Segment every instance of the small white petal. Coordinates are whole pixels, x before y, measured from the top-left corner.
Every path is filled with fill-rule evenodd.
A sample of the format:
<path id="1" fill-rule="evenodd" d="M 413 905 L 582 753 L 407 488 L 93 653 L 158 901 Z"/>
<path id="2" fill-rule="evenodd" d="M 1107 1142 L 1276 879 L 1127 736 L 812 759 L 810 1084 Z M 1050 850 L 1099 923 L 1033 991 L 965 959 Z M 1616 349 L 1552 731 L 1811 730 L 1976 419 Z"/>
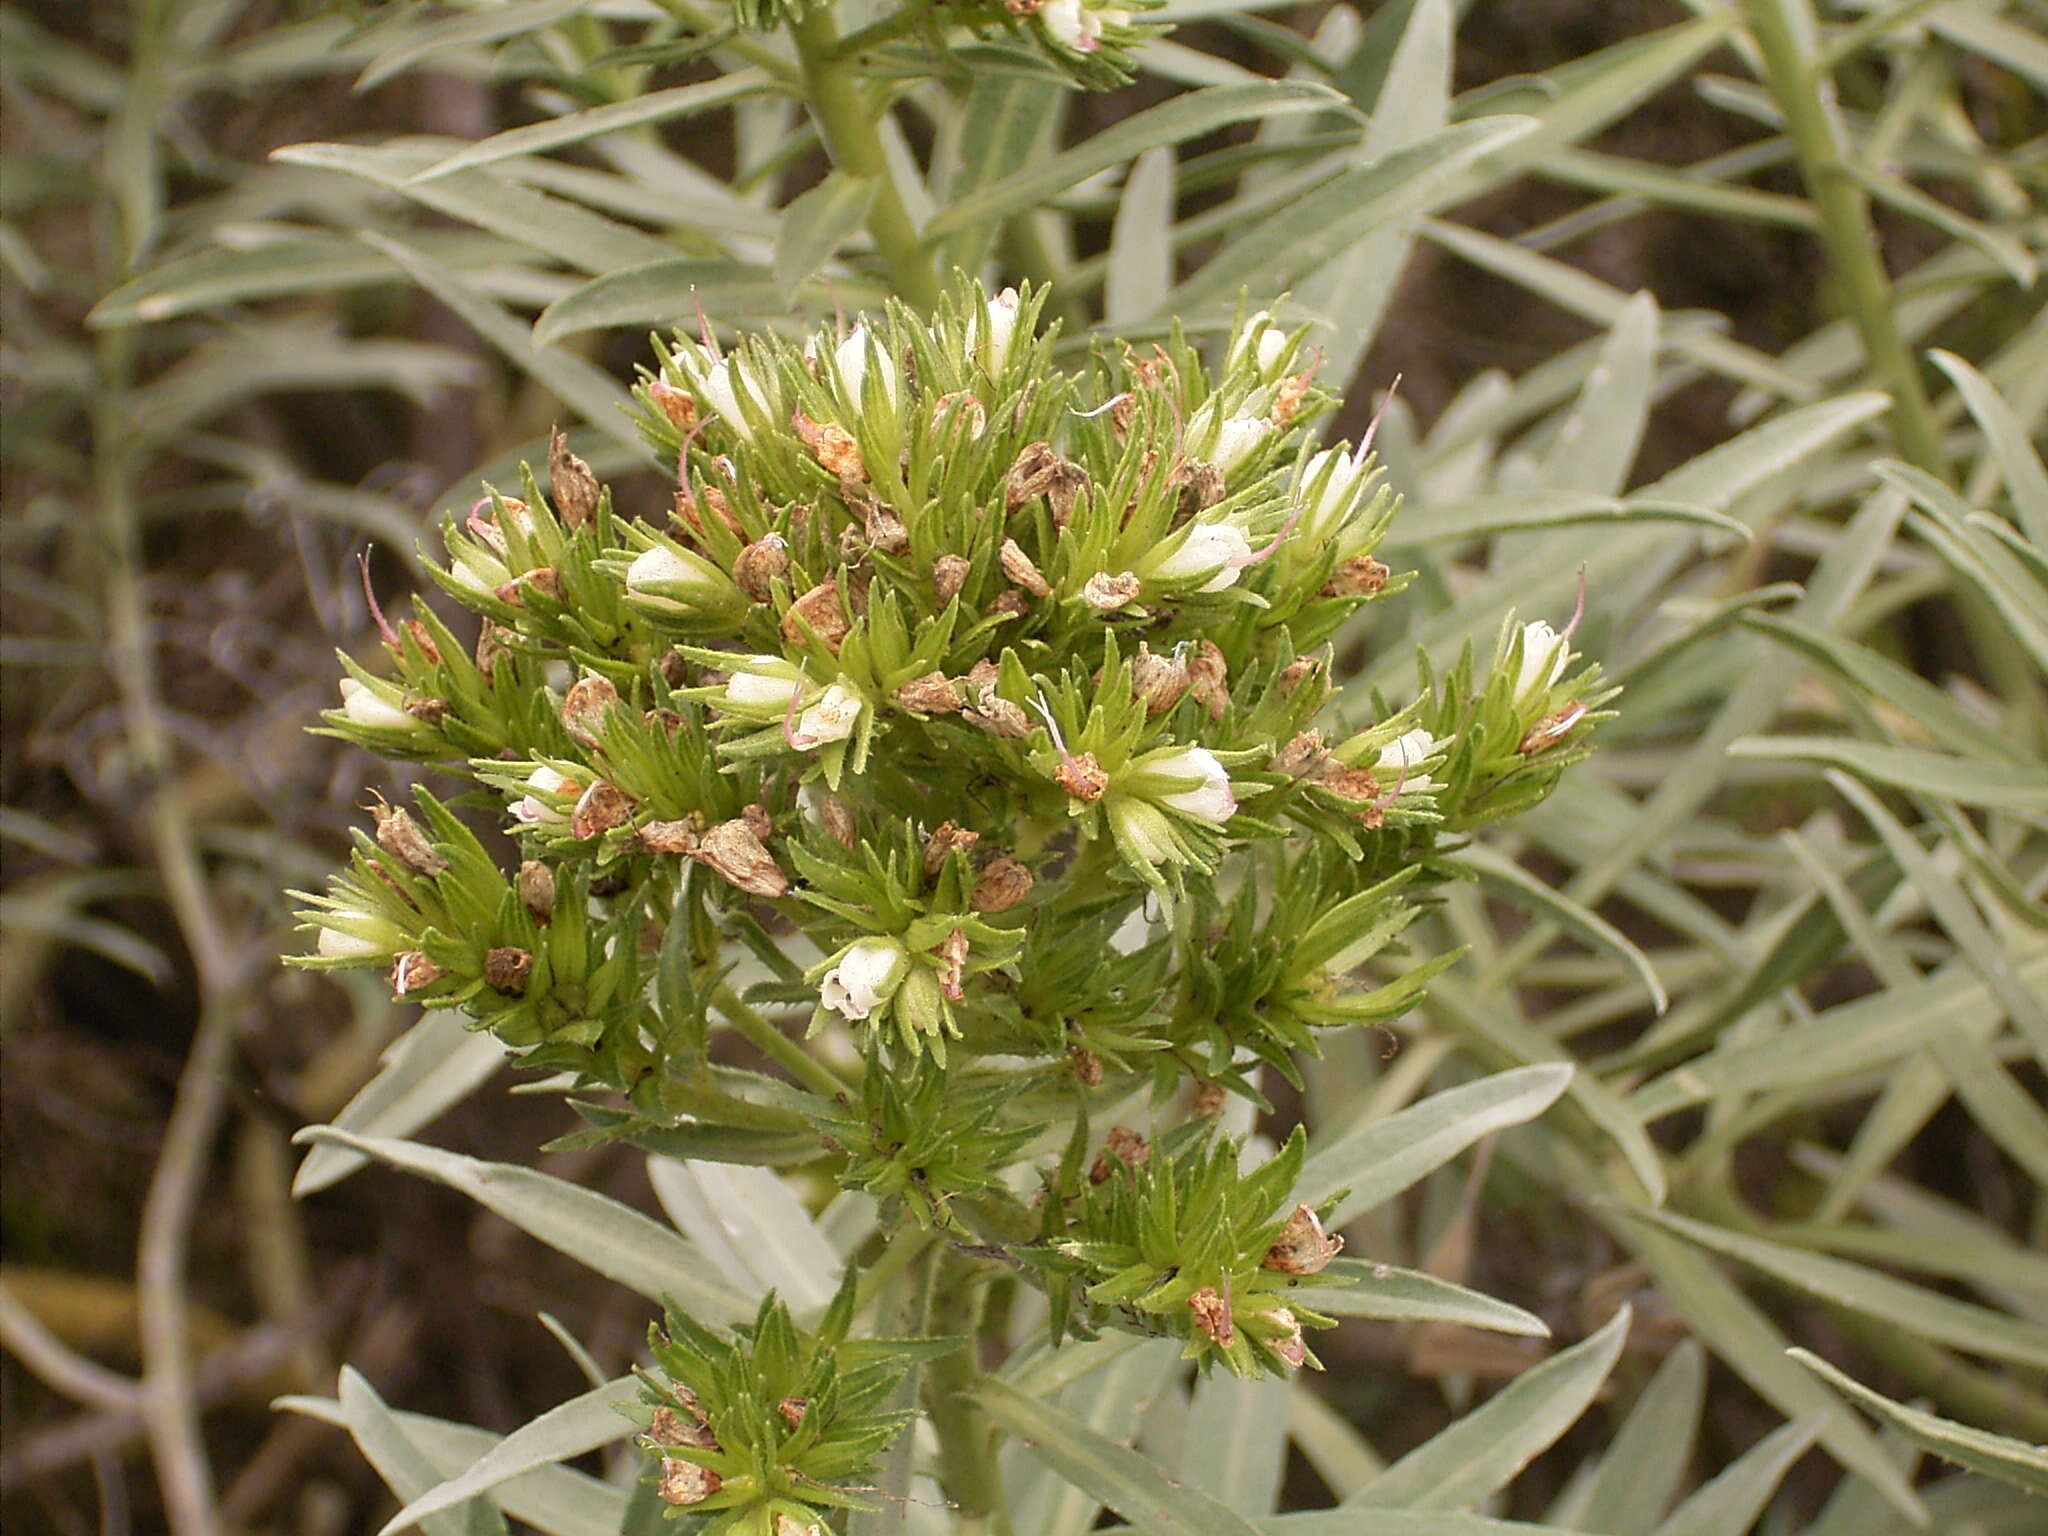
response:
<path id="1" fill-rule="evenodd" d="M 759 655 L 748 658 L 746 668 L 734 671 L 726 685 L 726 698 L 729 703 L 785 708 L 798 687 L 797 680 L 768 669 L 786 666 L 781 657 Z"/>
<path id="2" fill-rule="evenodd" d="M 1566 639 L 1546 621 L 1536 620 L 1523 626 L 1521 641 L 1521 660 L 1515 688 L 1515 698 L 1518 704 L 1546 692 L 1559 680 L 1568 665 L 1571 654 Z"/>
<path id="3" fill-rule="evenodd" d="M 864 704 L 862 696 L 836 682 L 828 687 L 818 701 L 803 711 L 790 737 L 792 744 L 801 750 L 808 750 L 831 742 L 845 739 L 851 735 Z"/>
<path id="4" fill-rule="evenodd" d="M 902 946 L 887 940 L 863 940 L 851 946 L 822 980 L 820 988 L 823 1005 L 851 1020 L 864 1020 L 894 994 L 906 962 Z"/>
<path id="5" fill-rule="evenodd" d="M 322 958 L 345 959 L 380 957 L 387 953 L 386 947 L 380 943 L 336 928 L 322 927 L 318 935 L 317 952 Z"/>
<path id="6" fill-rule="evenodd" d="M 344 712 L 350 721 L 365 728 L 409 731 L 423 728 L 423 723 L 354 678 L 345 676 L 339 683 Z"/>
<path id="7" fill-rule="evenodd" d="M 1149 772 L 1180 778 L 1195 778 L 1202 782 L 1191 788 L 1162 794 L 1156 797 L 1159 803 L 1220 826 L 1236 814 L 1237 805 L 1227 771 L 1211 751 L 1200 747 L 1187 747 L 1164 757 L 1147 760 L 1143 765 Z"/>

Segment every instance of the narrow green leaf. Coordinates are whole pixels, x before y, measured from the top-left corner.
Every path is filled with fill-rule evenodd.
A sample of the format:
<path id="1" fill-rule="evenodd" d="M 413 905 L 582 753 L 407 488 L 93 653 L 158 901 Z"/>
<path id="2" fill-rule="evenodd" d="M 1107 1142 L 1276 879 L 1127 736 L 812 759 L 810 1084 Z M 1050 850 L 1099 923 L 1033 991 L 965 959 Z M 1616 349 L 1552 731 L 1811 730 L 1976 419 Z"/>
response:
<path id="1" fill-rule="evenodd" d="M 1788 1349 L 1790 1357 L 1817 1375 L 1875 1417 L 1933 1455 L 1977 1474 L 2021 1487 L 2032 1494 L 2048 1494 L 2048 1448 L 1958 1423 L 1887 1399 L 1805 1349 Z"/>
<path id="2" fill-rule="evenodd" d="M 1626 1305 L 1598 1332 L 1519 1376 L 1488 1401 L 1400 1459 L 1345 1503 L 1346 1510 L 1390 1508 L 1455 1509 L 1479 1502 L 1510 1482 L 1527 1464 L 1569 1430 L 1591 1404 L 1619 1356 L 1632 1315 Z"/>
<path id="3" fill-rule="evenodd" d="M 785 300 L 792 299 L 798 287 L 827 263 L 843 241 L 860 229 L 875 198 L 875 181 L 837 171 L 797 198 L 783 212 L 774 253 L 774 280 Z"/>
<path id="4" fill-rule="evenodd" d="M 1360 1527 L 1358 1513 L 1345 1507 L 1270 1516 L 1253 1521 L 1252 1528 L 1260 1536 L 1586 1536 L 1583 1532 L 1552 1526 L 1497 1519 L 1469 1513 L 1452 1511 L 1375 1509 L 1369 1526 Z M 1095 1536 L 1157 1536 L 1151 1529 L 1118 1526 L 1101 1529 Z"/>
<path id="5" fill-rule="evenodd" d="M 578 356 L 536 343 L 529 329 L 459 276 L 404 244 L 366 231 L 360 237 L 398 264 L 422 286 L 467 322 L 486 340 L 578 412 L 592 426 L 644 458 L 646 451 L 627 415 L 631 399 L 609 375 Z"/>
<path id="6" fill-rule="evenodd" d="M 1508 1303 L 1419 1271 L 1366 1261 L 1338 1259 L 1324 1272 L 1352 1282 L 1341 1289 L 1318 1290 L 1314 1302 L 1317 1309 L 1334 1316 L 1360 1317 L 1384 1321 L 1418 1321 L 1441 1322 L 1527 1337 L 1548 1337 L 1551 1330 L 1540 1318 Z"/>
<path id="7" fill-rule="evenodd" d="M 444 1010 L 429 1011 L 383 1053 L 379 1070 L 334 1118 L 334 1127 L 360 1135 L 406 1138 L 489 1079 L 508 1059 L 504 1048 L 488 1034 L 466 1028 L 460 1016 Z M 300 1199 L 330 1187 L 367 1162 L 366 1156 L 330 1142 L 313 1145 L 295 1176 L 291 1193 Z"/>
<path id="8" fill-rule="evenodd" d="M 1659 1015 L 1669 1008 L 1669 998 L 1647 956 L 1630 940 L 1602 918 L 1546 884 L 1490 845 L 1475 843 L 1454 856 L 1454 862 L 1473 871 L 1485 885 L 1517 904 L 1553 921 L 1580 940 L 1619 959 L 1649 991 Z"/>
<path id="9" fill-rule="evenodd" d="M 621 101 L 493 134 L 414 173 L 410 181 L 416 184 L 513 157 L 535 155 L 609 134 L 701 113 L 775 88 L 775 81 L 766 71 L 756 68 L 736 71 L 707 81 L 650 92 Z"/>
<path id="10" fill-rule="evenodd" d="M 1656 1530 L 1655 1536 L 1746 1536 L 1789 1470 L 1814 1442 L 1824 1422 L 1819 1417 L 1811 1417 L 1778 1427 L 1686 1499 Z"/>
<path id="11" fill-rule="evenodd" d="M 441 158 L 435 141 L 416 141 L 375 148 L 319 142 L 295 145 L 273 151 L 272 160 L 342 172 L 386 188 L 436 212 L 515 242 L 593 274 L 671 256 L 674 250 L 666 242 L 642 230 L 487 171 L 458 172 L 415 186 L 412 177 Z"/>
<path id="12" fill-rule="evenodd" d="M 645 1215 L 603 1195 L 517 1165 L 487 1162 L 402 1140 L 356 1135 L 328 1125 L 303 1129 L 294 1140 L 336 1144 L 455 1189 L 542 1242 L 652 1300 L 671 1295 L 701 1321 L 728 1324 L 752 1314 L 754 1304 L 720 1278 L 697 1247 Z"/>
<path id="13" fill-rule="evenodd" d="M 1604 496 L 1545 488 L 1531 488 L 1523 491 L 1467 497 L 1419 506 L 1397 520 L 1386 541 L 1389 548 L 1414 548 L 1503 533 L 1597 524 L 1641 525 L 1670 523 L 1708 527 L 1748 541 L 1754 537 L 1747 525 L 1713 508 L 1665 501 Z"/>
<path id="14" fill-rule="evenodd" d="M 1866 1077 L 1929 1043 L 1934 1036 L 1982 1017 L 1998 1007 L 1982 980 L 1957 961 L 1914 987 L 1889 991 L 1836 1007 L 1767 1037 L 1724 1045 L 1645 1084 L 1628 1099 L 1645 1123 L 1697 1103 L 1731 1093 L 1760 1093 L 1786 1088 L 1813 1089 Z M 2048 951 L 2024 960 L 2017 966 L 2022 983 L 2048 990 Z"/>
<path id="15" fill-rule="evenodd" d="M 541 29 L 586 7 L 591 0 L 509 0 L 497 5 L 402 31 L 395 45 L 378 55 L 355 82 L 357 91 L 366 91 L 440 52 L 497 42 Z"/>
<path id="16" fill-rule="evenodd" d="M 1602 345 L 1598 361 L 1552 440 L 1537 479 L 1545 488 L 1613 497 L 1625 488 L 1644 433 L 1653 400 L 1660 313 L 1654 296 L 1640 291 L 1626 301 Z"/>
<path id="17" fill-rule="evenodd" d="M 403 1500 L 438 1481 L 435 1467 L 407 1435 L 369 1382 L 352 1368 L 344 1367 L 339 1377 L 338 1405 L 351 1437 L 385 1483 Z M 472 1499 L 459 1511 L 445 1509 L 421 1522 L 426 1536 L 506 1536 L 507 1527 L 500 1512 L 486 1499 Z"/>
<path id="18" fill-rule="evenodd" d="M 1205 1492 L 1240 1515 L 1254 1519 L 1274 1512 L 1287 1459 L 1288 1404 L 1297 1384 L 1285 1375 L 1248 1380 L 1218 1371 L 1196 1382 L 1182 1439 L 1180 1478 L 1183 1484 Z"/>
<path id="19" fill-rule="evenodd" d="M 1973 246 L 2003 269 L 2022 288 L 2032 288 L 2039 266 L 2024 241 L 2006 231 L 1962 213 L 1898 177 L 1883 174 L 1850 162 L 1847 171 L 1875 200 L 1911 218 L 1915 218 L 1956 239 Z"/>
<path id="20" fill-rule="evenodd" d="M 944 182 L 945 201 L 950 205 L 992 186 L 1007 175 L 1051 157 L 1056 122 L 1069 94 L 1063 81 L 992 72 L 974 74 L 956 125 L 951 125 L 947 145 L 952 153 L 937 163 L 952 163 L 952 175 Z M 1004 215 L 994 214 L 965 224 L 942 243 L 939 270 L 980 271 L 986 263 Z"/>
<path id="21" fill-rule="evenodd" d="M 1607 1536 L 1650 1536 L 1687 1475 L 1704 1403 L 1706 1360 L 1699 1342 L 1687 1337 L 1668 1355 L 1637 1399 L 1599 1461 L 1588 1494 L 1576 1514 L 1576 1523 L 1585 1530 Z"/>
<path id="22" fill-rule="evenodd" d="M 426 1522 L 438 1513 L 494 1489 L 510 1479 L 540 1467 L 556 1465 L 628 1436 L 634 1424 L 619 1412 L 619 1405 L 638 1400 L 638 1382 L 630 1375 L 604 1383 L 545 1412 L 504 1438 L 457 1475 L 416 1496 L 383 1526 L 378 1536 L 390 1536 L 412 1525 Z"/>
<path id="23" fill-rule="evenodd" d="M 1962 358 L 1938 348 L 1928 356 L 1953 381 L 1983 433 L 1990 453 L 1999 465 L 2020 525 L 2037 549 L 2048 550 L 2048 471 L 2012 408 L 1983 375 Z"/>
<path id="24" fill-rule="evenodd" d="M 1129 117 L 1069 150 L 965 193 L 940 212 L 923 231 L 927 242 L 934 242 L 951 233 L 1041 206 L 1057 194 L 1099 172 L 1132 159 L 1148 149 L 1196 138 L 1230 125 L 1294 113 L 1352 111 L 1343 97 L 1329 88 L 1302 82 L 1275 81 L 1200 89 Z"/>
<path id="25" fill-rule="evenodd" d="M 1025 1442 L 1033 1455 L 1153 1536 L 1257 1536 L 1256 1527 L 1203 1492 L 1173 1482 L 1155 1462 L 1100 1435 L 1037 1399 L 1024 1395 L 998 1378 L 986 1377 L 968 1391 L 997 1425 Z"/>
<path id="26" fill-rule="evenodd" d="M 1481 154 L 1528 131 L 1528 119 L 1494 118 L 1449 127 L 1367 165 L 1342 170 L 1235 235 L 1161 307 L 1159 313 L 1182 313 L 1231 302 L 1245 285 L 1262 294 L 1277 294 L 1297 278 L 1313 272 L 1377 228 L 1443 204 L 1459 172 Z"/>
<path id="27" fill-rule="evenodd" d="M 1174 260 L 1170 237 L 1175 205 L 1175 156 L 1170 146 L 1158 146 L 1138 156 L 1126 181 L 1113 226 L 1105 284 L 1105 323 L 1113 328 L 1142 320 L 1156 311 L 1159 295 L 1173 288 Z"/>
<path id="28" fill-rule="evenodd" d="M 539 315 L 532 332 L 537 345 L 550 345 L 577 333 L 603 328 L 685 325 L 693 329 L 697 304 L 732 326 L 788 314 L 788 305 L 771 273 L 740 262 L 671 257 L 602 275 L 553 303 Z M 867 289 L 859 283 L 837 283 L 841 293 L 862 295 L 856 302 L 866 302 Z"/>
<path id="29" fill-rule="evenodd" d="M 1711 179 L 1685 169 L 1676 169 L 1641 160 L 1563 146 L 1550 152 L 1531 169 L 1546 180 L 1707 216 L 1817 231 L 1821 223 L 1817 210 L 1806 199 Z"/>
<path id="30" fill-rule="evenodd" d="M 1392 1198 L 1488 1134 L 1533 1120 L 1556 1101 L 1572 1080 L 1573 1066 L 1561 1063 L 1527 1067 L 1498 1074 L 1436 1094 L 1389 1117 L 1352 1131 L 1312 1151 L 1302 1170 L 1294 1198 L 1316 1205 L 1343 1189 L 1349 1191 L 1329 1222 L 1336 1227 Z"/>
<path id="31" fill-rule="evenodd" d="M 1810 763 L 1838 768 L 1884 785 L 1987 808 L 2039 813 L 2048 811 L 2048 786 L 2039 770 L 2007 761 L 1992 761 L 1842 738 L 1820 737 L 1768 736 L 1743 738 L 1728 744 L 1729 757 Z"/>
<path id="32" fill-rule="evenodd" d="M 1655 1224 L 1706 1249 L 1731 1257 L 1802 1291 L 1919 1336 L 1997 1361 L 2048 1369 L 2048 1329 L 1887 1276 L 1862 1266 L 1663 1211 L 1627 1206 L 1622 1213 L 1630 1220 Z"/>
<path id="33" fill-rule="evenodd" d="M 687 1238 L 730 1274 L 754 1276 L 762 1290 L 776 1290 L 794 1309 L 824 1311 L 838 1286 L 842 1263 L 783 1177 L 765 1168 L 685 1163 L 658 1157 L 648 1162 L 649 1177 L 664 1208 Z"/>

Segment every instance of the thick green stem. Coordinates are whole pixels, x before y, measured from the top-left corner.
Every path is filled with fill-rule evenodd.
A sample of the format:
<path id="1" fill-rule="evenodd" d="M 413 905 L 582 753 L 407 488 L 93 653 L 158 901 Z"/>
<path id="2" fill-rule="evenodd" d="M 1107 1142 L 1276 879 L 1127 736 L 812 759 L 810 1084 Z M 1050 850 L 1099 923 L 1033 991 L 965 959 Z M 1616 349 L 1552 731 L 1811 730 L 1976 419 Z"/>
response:
<path id="1" fill-rule="evenodd" d="M 964 1393 L 980 1375 L 977 1348 L 991 1271 L 986 1264 L 950 1250 L 941 1250 L 932 1264 L 928 1327 L 931 1336 L 965 1336 L 969 1345 L 930 1364 L 925 1382 L 927 1412 L 938 1439 L 941 1482 L 950 1500 L 957 1506 L 963 1532 L 989 1536 L 1011 1536 L 995 1447 L 994 1431 L 985 1414 Z"/>
<path id="2" fill-rule="evenodd" d="M 808 1088 L 829 1098 L 844 1092 L 847 1086 L 826 1066 L 781 1032 L 771 1021 L 740 999 L 731 988 L 721 986 L 714 994 L 714 1002 L 719 1011 L 736 1030 L 765 1055 L 784 1067 Z"/>
<path id="3" fill-rule="evenodd" d="M 1897 326 L 1889 274 L 1884 267 L 1867 197 L 1845 158 L 1824 94 L 1827 85 L 1821 60 L 1808 57 L 1794 33 L 1781 0 L 1751 0 L 1746 9 L 1770 89 L 1785 120 L 1805 182 L 1821 216 L 1823 241 L 1846 307 L 1874 372 L 1892 395 L 1894 430 L 1903 455 L 1918 467 L 1946 481 L 1947 471 L 1934 418 L 1915 360 Z"/>
<path id="4" fill-rule="evenodd" d="M 889 167 L 878 126 L 879 117 L 850 62 L 838 56 L 840 40 L 835 6 L 813 3 L 791 25 L 801 61 L 806 100 L 835 165 L 846 174 L 871 181 L 875 189 L 866 224 L 900 298 L 927 311 L 937 305 L 940 289 L 933 264 L 911 219 Z"/>

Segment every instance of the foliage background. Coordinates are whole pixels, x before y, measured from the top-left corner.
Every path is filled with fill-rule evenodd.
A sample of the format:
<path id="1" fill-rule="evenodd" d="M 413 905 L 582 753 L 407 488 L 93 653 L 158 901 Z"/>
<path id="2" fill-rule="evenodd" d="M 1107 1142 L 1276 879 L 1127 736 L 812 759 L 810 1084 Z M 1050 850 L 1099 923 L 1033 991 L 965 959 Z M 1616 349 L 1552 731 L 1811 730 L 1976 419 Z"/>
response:
<path id="1" fill-rule="evenodd" d="M 428 134 L 471 141 L 578 103 L 575 23 L 538 44 L 442 52 L 365 81 L 387 44 L 307 6 L 202 0 L 136 6 L 12 3 L 0 14 L 5 146 L 5 592 L 4 1225 L 11 1347 L 0 1378 L 5 1512 L 24 1529 L 161 1528 L 144 1430 L 211 1464 L 230 1529 L 320 1532 L 373 1528 L 389 1498 L 340 1434 L 266 1409 L 279 1391 L 325 1391 L 349 1360 L 392 1402 L 503 1431 L 583 1385 L 574 1363 L 532 1320 L 547 1310 L 614 1373 L 637 1345 L 645 1307 L 444 1189 L 377 1170 L 294 1204 L 290 1132 L 339 1111 L 407 1020 L 379 991 L 281 971 L 285 885 L 309 885 L 333 862 L 377 764 L 302 733 L 331 696 L 334 646 L 362 652 L 371 634 L 351 555 L 375 542 L 379 580 L 398 587 L 418 533 L 486 467 L 536 450 L 565 377 L 626 376 L 645 326 L 577 333 L 552 367 L 524 368 L 348 232 L 393 231 L 522 317 L 569 291 L 560 268 L 324 169 L 267 157 L 282 145 Z M 1490 901 L 1455 914 L 1481 980 L 1439 989 L 1428 1045 L 1383 1061 L 1384 1040 L 1353 1041 L 1314 1079 L 1308 1113 L 1333 1121 L 1433 1070 L 1448 1042 L 1501 1066 L 1515 1042 L 1478 1024 L 1488 987 L 1628 1084 L 1722 1030 L 1768 1031 L 1909 984 L 1964 955 L 1997 993 L 2038 973 L 2039 807 L 1997 824 L 1938 784 L 1884 799 L 1931 858 L 1902 884 L 1865 820 L 1807 767 L 1720 755 L 1727 735 L 1857 736 L 1984 751 L 1886 671 L 1806 675 L 1725 618 L 1835 550 L 1887 444 L 1873 427 L 1751 521 L 1768 539 L 1660 545 L 1664 585 L 1619 584 L 1633 608 L 1593 612 L 1592 641 L 1639 671 L 1597 781 L 1516 856 L 1552 885 L 1599 861 L 1611 836 L 1641 858 L 1585 894 L 1651 956 L 1695 1037 L 1631 1060 L 1651 1022 L 1641 981 L 1576 943 L 1516 947 L 1526 915 Z M 1818 397 L 1865 383 L 1801 183 L 1726 45 L 1701 54 L 1579 148 L 1437 216 L 1454 229 L 1415 243 L 1361 367 L 1345 430 L 1401 375 L 1387 450 L 1418 529 L 1429 506 L 1528 486 L 1596 362 L 1629 355 L 1614 337 L 1662 321 L 1647 415 L 1616 489 L 1655 486 L 1755 416 L 1739 378 L 1782 366 Z M 1874 1159 L 1867 1259 L 1897 1263 L 1917 1228 L 1963 1244 L 1932 1284 L 1964 1295 L 1972 1265 L 1997 1265 L 2005 1306 L 2038 1325 L 2048 1298 L 2020 1258 L 2041 1239 L 2039 1069 L 1995 1014 L 1969 1069 L 1999 1077 L 1970 1102 L 1901 1084 L 1928 1059 L 1905 1051 L 1778 1101 L 1736 1095 L 1655 1126 L 1691 1215 L 1794 1223 L 1814 1218 L 1827 1151 Z M 1878 214 L 1887 267 L 1960 273 L 1917 294 L 1915 337 L 1979 362 L 2005 391 L 2024 434 L 2048 406 L 2038 288 L 2042 60 L 2025 6 L 1945 7 L 2021 34 L 1928 33 L 1844 69 L 1852 109 L 1941 200 L 1948 222 L 1893 198 Z M 1372 1252 L 1469 1281 L 1580 1338 L 1630 1295 L 1643 1315 L 1616 1381 L 1616 1412 L 1696 1317 L 1611 1218 L 1577 1205 L 1537 1150 L 1446 1171 L 1372 1221 Z M 2047 709 L 2019 620 L 1917 541 L 1885 535 L 1855 558 L 1866 586 L 1843 594 L 1837 629 L 1960 703 L 2037 767 Z M 1391 1460 L 1529 1357 L 1473 1338 L 1352 1322 L 1331 1346 L 1323 1397 Z M 2040 1381 L 1889 1346 L 1867 1314 L 1760 1287 L 1781 1326 L 1896 1397 L 1927 1390 L 1959 1417 L 2042 1440 Z M 1496 90 L 1713 8 L 1629 1 L 1481 0 L 1461 8 L 1453 87 Z M 182 1312 L 202 1415 L 179 1419 L 89 1377 L 57 1392 L 20 1363 L 18 1305 L 75 1352 L 126 1371 L 175 1351 Z M 1186 24 L 1174 44 L 1272 76 L 1297 61 L 1273 22 L 1349 54 L 1360 27 L 1313 6 Z M 1497 610 L 1518 599 L 1517 559 L 1565 589 L 1584 548 L 1513 533 L 1440 560 L 1402 625 L 1487 573 Z M 504 1094 L 499 1080 L 429 1128 L 436 1145 L 515 1161 L 563 1128 L 558 1105 Z M 330 277 L 210 296 L 187 261 L 333 230 Z M 1737 1371 L 1715 1365 L 1696 1466 L 1711 1472 L 1780 1422 Z M 1515 1485 L 1513 1513 L 1538 1516 L 1612 1429 L 1598 1409 Z M 547 1170 L 652 1207 L 638 1158 L 603 1149 L 546 1156 Z M 1070 143 L 1180 91 L 1171 71 L 1071 104 Z M 1953 403 L 1941 408 L 1968 505 L 2018 502 Z M 1758 198 L 1740 206 L 1622 173 L 1742 159 Z M 662 128 L 664 141 L 717 173 L 758 152 L 718 117 Z M 554 185 L 689 246 L 631 167 L 610 192 Z M 1064 198 L 1082 263 L 1110 244 L 1113 186 L 1090 183 Z M 1815 1453 L 1787 1483 L 1784 1519 L 1819 1509 L 1837 1469 Z M 1717 705 L 1756 666 L 1782 669 L 1733 733 Z M 1334 1472 L 1296 1452 L 1286 1496 L 1319 1505 Z M 1181 154 L 1286 140 L 1237 124 Z M 1690 771 L 1671 818 L 1640 825 L 1635 810 Z M 1413 6 L 1368 9 L 1381 55 Z M 784 168 L 785 197 L 823 169 L 809 148 Z M 620 489 L 654 506 L 663 488 L 647 476 Z M 1749 980 L 1768 1018 L 1728 1006 Z M 1178 200 L 1196 220 L 1220 187 Z M 1818 912 L 1801 953 L 1780 941 Z"/>

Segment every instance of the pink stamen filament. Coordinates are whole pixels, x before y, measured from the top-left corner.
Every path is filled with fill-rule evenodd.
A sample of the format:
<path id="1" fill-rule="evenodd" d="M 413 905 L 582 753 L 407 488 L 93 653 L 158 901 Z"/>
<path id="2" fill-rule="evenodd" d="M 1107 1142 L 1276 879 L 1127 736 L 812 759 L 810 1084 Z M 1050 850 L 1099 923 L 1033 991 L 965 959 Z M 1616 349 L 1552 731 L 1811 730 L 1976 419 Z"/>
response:
<path id="1" fill-rule="evenodd" d="M 396 654 L 402 649 L 398 634 L 386 619 L 372 586 L 369 568 L 369 555 L 374 549 L 374 544 L 370 544 L 358 557 L 360 576 L 367 604 L 384 644 Z"/>

